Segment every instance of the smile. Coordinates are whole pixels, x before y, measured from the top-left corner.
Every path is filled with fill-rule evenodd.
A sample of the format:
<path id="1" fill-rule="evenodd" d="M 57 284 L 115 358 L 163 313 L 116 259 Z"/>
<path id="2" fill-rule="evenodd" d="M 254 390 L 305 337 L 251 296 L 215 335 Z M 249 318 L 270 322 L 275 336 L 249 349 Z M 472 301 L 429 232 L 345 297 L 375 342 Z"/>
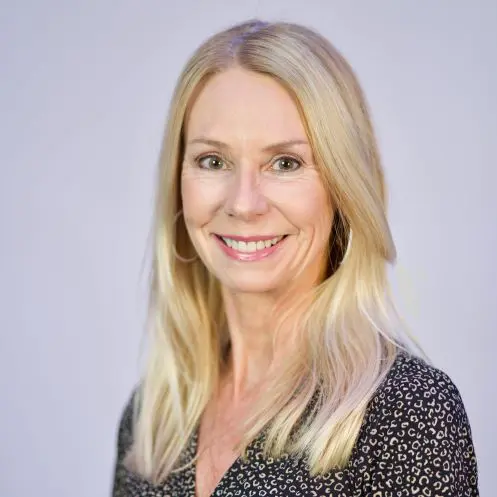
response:
<path id="1" fill-rule="evenodd" d="M 252 237 L 248 238 L 240 237 L 231 237 L 220 235 L 215 235 L 215 239 L 216 239 L 226 255 L 233 259 L 244 261 L 256 261 L 267 257 L 275 252 L 286 237 L 286 235 L 277 236 L 269 238 L 267 237 Z"/>
<path id="2" fill-rule="evenodd" d="M 284 236 L 280 236 L 269 239 L 263 239 L 256 241 L 252 241 L 236 240 L 232 238 L 225 237 L 221 237 L 225 244 L 233 249 L 241 252 L 250 253 L 267 248 L 277 244 Z"/>

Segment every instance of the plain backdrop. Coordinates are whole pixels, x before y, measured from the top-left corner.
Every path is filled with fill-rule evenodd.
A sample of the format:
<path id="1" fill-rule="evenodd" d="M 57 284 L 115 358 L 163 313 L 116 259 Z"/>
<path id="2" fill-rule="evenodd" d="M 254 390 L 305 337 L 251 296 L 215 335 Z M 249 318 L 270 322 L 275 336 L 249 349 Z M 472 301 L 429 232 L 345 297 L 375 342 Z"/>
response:
<path id="1" fill-rule="evenodd" d="M 497 1 L 314 1 L 288 0 L 258 1 L 76 0 L 0 1 L 0 497 L 92 497 L 109 495 L 114 462 L 117 421 L 138 374 L 138 356 L 145 314 L 146 274 L 141 271 L 150 225 L 155 170 L 166 113 L 175 81 L 188 56 L 207 36 L 234 23 L 251 18 L 296 21 L 318 29 L 339 48 L 355 68 L 370 101 L 390 190 L 390 219 L 400 258 L 392 276 L 400 309 L 434 364 L 448 373 L 461 391 L 472 427 L 479 462 L 481 495 L 491 495 L 495 459 L 497 291 L 497 136 Z"/>

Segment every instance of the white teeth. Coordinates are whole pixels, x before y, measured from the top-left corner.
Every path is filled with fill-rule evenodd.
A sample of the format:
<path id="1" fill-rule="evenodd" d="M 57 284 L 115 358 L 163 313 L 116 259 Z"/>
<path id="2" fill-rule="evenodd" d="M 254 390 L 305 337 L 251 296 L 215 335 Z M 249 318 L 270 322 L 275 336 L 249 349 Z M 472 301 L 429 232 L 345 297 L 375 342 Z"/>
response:
<path id="1" fill-rule="evenodd" d="M 265 240 L 247 242 L 243 241 L 237 241 L 226 237 L 222 237 L 223 241 L 225 242 L 228 247 L 232 248 L 237 251 L 247 253 L 252 253 L 262 249 L 267 248 L 279 242 L 284 236 L 280 236 L 269 240 Z"/>

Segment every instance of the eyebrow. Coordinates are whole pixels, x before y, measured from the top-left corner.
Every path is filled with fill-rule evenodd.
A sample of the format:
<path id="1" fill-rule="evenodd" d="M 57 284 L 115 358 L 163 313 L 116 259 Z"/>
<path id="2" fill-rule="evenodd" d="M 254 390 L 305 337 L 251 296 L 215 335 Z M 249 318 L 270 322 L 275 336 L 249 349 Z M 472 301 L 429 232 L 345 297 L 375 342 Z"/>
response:
<path id="1" fill-rule="evenodd" d="M 283 148 L 290 147 L 298 145 L 304 145 L 311 146 L 307 140 L 297 139 L 293 139 L 291 140 L 287 140 L 280 142 L 275 143 L 265 146 L 262 150 L 265 152 L 273 152 L 279 150 Z M 216 147 L 221 149 L 228 150 L 230 149 L 229 145 L 221 141 L 207 138 L 203 137 L 199 137 L 191 140 L 186 145 L 200 144 L 204 144 Z"/>

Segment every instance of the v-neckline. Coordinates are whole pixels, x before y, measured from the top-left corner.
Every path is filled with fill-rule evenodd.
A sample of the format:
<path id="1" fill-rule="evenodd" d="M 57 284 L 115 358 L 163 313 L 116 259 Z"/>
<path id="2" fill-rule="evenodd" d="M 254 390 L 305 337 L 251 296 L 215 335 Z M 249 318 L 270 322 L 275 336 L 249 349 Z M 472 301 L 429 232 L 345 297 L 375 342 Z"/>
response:
<path id="1" fill-rule="evenodd" d="M 234 470 L 235 469 L 240 466 L 242 459 L 241 455 L 239 455 L 222 475 L 214 488 L 212 492 L 208 497 L 216 497 L 220 491 L 222 491 L 226 483 L 227 479 Z M 198 425 L 192 435 L 191 442 L 191 452 L 195 458 L 197 457 L 198 447 L 198 442 L 200 426 Z M 197 488 L 197 461 L 192 465 L 192 482 L 193 488 L 190 489 L 190 493 L 191 497 L 198 497 L 196 492 Z M 255 441 L 255 440 L 249 444 L 249 448 Z"/>

